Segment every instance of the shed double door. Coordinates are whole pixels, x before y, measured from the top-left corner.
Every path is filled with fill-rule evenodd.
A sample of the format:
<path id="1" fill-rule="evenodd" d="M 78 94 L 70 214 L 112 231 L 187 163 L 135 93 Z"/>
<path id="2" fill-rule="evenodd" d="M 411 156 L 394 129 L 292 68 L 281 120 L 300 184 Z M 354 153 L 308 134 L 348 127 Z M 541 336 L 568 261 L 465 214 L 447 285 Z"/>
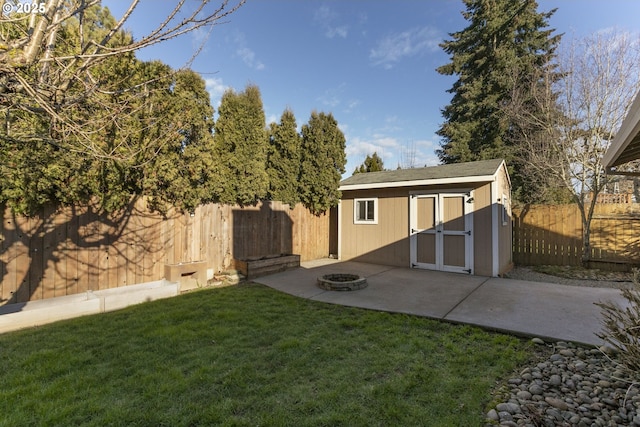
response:
<path id="1" fill-rule="evenodd" d="M 422 268 L 471 274 L 473 273 L 473 241 L 472 224 L 473 206 L 469 193 L 438 193 L 436 194 L 412 194 L 410 198 L 410 250 L 411 266 L 415 268 Z"/>

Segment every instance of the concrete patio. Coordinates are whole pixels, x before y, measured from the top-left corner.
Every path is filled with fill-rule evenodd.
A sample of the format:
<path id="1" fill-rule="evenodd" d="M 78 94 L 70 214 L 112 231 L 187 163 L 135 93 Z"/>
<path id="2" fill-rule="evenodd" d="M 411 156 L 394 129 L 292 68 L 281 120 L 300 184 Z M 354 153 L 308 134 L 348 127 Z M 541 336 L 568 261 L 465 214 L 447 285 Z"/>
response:
<path id="1" fill-rule="evenodd" d="M 292 295 L 317 301 L 375 310 L 410 314 L 457 323 L 468 324 L 528 337 L 537 337 L 547 340 L 563 340 L 582 344 L 600 346 L 604 342 L 594 334 L 602 330 L 602 318 L 600 309 L 594 303 L 612 301 L 625 307 L 626 301 L 618 289 L 569 286 L 509 279 L 493 278 L 352 262 L 324 259 L 302 263 L 300 268 L 259 278 L 254 281 Z M 316 285 L 317 277 L 331 273 L 353 273 L 367 278 L 368 287 L 355 291 L 325 291 Z"/>

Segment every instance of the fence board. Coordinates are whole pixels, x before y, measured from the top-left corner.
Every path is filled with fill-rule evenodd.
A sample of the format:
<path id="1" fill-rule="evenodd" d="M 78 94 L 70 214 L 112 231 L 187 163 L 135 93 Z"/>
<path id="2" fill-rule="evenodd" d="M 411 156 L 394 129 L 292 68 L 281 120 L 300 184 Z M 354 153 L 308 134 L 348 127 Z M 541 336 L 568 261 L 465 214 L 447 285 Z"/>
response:
<path id="1" fill-rule="evenodd" d="M 65 294 L 74 294 L 79 292 L 77 277 L 79 276 L 78 265 L 79 250 L 73 250 L 79 241 L 79 218 L 82 213 L 68 208 L 63 211 L 63 225 L 66 238 L 64 243 L 63 256 L 65 263 L 65 276 L 67 280 L 66 286 L 63 286 Z"/>
<path id="2" fill-rule="evenodd" d="M 15 263 L 17 249 L 15 244 L 17 235 L 16 229 L 13 218 L 10 216 L 6 215 L 3 222 L 3 256 L 1 260 L 4 268 L 2 294 L 1 297 L 2 302 L 15 302 L 16 295 L 14 295 L 17 290 L 16 283 L 16 261 Z"/>
<path id="3" fill-rule="evenodd" d="M 266 255 L 286 252 L 299 254 L 304 261 L 329 255 L 329 215 L 314 216 L 300 204 L 291 209 L 281 202 L 267 202 L 248 207 L 211 204 L 197 208 L 193 216 L 171 210 L 164 215 L 148 211 L 146 200 L 140 198 L 123 211 L 110 215 L 99 213 L 92 206 L 68 208 L 56 211 L 50 206 L 31 218 L 15 216 L 7 209 L 3 209 L 3 219 L 0 230 L 0 305 L 128 285 L 161 279 L 164 274 L 164 264 L 204 260 L 212 271 L 220 271 L 230 267 L 234 258 Z"/>
<path id="4" fill-rule="evenodd" d="M 523 265 L 580 265 L 582 261 L 583 230 L 581 216 L 577 205 L 544 206 L 536 205 L 514 210 L 513 226 L 513 257 L 515 263 Z M 640 264 L 640 206 L 627 204 L 623 205 L 606 204 L 608 205 L 597 205 L 591 225 L 591 254 L 592 260 L 604 263 L 619 264 Z"/>
<path id="5" fill-rule="evenodd" d="M 42 218 L 43 223 L 42 226 L 43 240 L 42 255 L 42 265 L 43 275 L 41 284 L 42 288 L 42 298 L 45 299 L 55 297 L 55 261 L 56 257 L 55 248 L 57 245 L 55 231 L 55 212 L 53 208 L 49 207 L 45 207 L 43 211 Z"/>
<path id="6" fill-rule="evenodd" d="M 76 210 L 77 218 L 77 229 L 75 230 L 76 242 L 76 247 L 82 247 L 86 250 L 77 250 L 77 271 L 75 279 L 77 283 L 76 292 L 84 292 L 89 289 L 88 285 L 87 274 L 89 270 L 90 257 L 91 253 L 86 243 L 87 233 L 87 229 L 89 225 L 89 219 L 88 208 L 84 207 Z"/>
<path id="7" fill-rule="evenodd" d="M 551 260 L 552 255 L 551 250 L 551 241 L 554 240 L 552 236 L 556 233 L 556 231 L 550 221 L 551 212 L 548 205 L 545 210 L 545 215 L 541 219 L 540 224 L 541 228 L 540 232 L 542 236 L 542 240 L 540 250 L 540 254 L 543 258 L 546 264 Z"/>
<path id="8" fill-rule="evenodd" d="M 96 290 L 109 289 L 110 274 L 109 267 L 110 248 L 109 227 L 102 218 L 98 217 L 96 220 L 96 245 L 98 249 L 98 279 L 96 285 Z"/>
<path id="9" fill-rule="evenodd" d="M 29 242 L 29 253 L 30 257 L 29 262 L 29 288 L 30 300 L 38 300 L 43 298 L 43 288 L 42 284 L 44 271 L 43 268 L 44 263 L 43 252 L 43 232 L 42 228 L 43 222 L 40 217 L 31 217 L 31 238 Z"/>

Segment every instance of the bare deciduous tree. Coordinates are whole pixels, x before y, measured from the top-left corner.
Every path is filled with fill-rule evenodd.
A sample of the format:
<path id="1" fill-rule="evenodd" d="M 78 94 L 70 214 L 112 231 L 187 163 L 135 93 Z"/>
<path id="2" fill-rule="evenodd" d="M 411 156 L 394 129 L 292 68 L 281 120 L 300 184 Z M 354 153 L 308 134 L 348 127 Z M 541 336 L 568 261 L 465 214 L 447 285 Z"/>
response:
<path id="1" fill-rule="evenodd" d="M 48 0 L 38 3 L 45 6 L 26 14 L 15 13 L 0 15 L 0 104 L 5 131 L 0 134 L 10 140 L 13 134 L 9 130 L 13 117 L 33 116 L 48 122 L 44 127 L 31 126 L 31 133 L 24 126 L 18 133 L 14 127 L 13 137 L 22 140 L 45 140 L 52 144 L 65 144 L 64 148 L 100 158 L 134 157 L 137 153 L 114 150 L 94 142 L 93 134 L 110 126 L 119 127 L 117 119 L 126 115 L 126 105 L 108 102 L 108 95 L 120 92 L 137 90 L 140 98 L 146 96 L 145 83 L 137 83 L 135 87 L 128 86 L 126 80 L 121 78 L 116 84 L 104 76 L 110 71 L 99 68 L 115 58 L 121 59 L 140 49 L 169 40 L 194 31 L 209 28 L 220 23 L 243 4 L 246 0 L 228 0 L 189 2 L 179 0 L 163 21 L 147 34 L 135 39 L 123 29 L 141 0 L 133 0 L 121 18 L 116 20 L 103 9 L 99 0 Z M 87 129 L 86 122 L 92 109 L 101 111 L 99 115 L 91 117 L 91 127 Z M 0 0 L 0 6 L 17 3 L 11 0 Z"/>
<path id="2" fill-rule="evenodd" d="M 523 102 L 518 102 L 518 93 L 513 94 L 514 102 L 505 108 L 506 113 L 516 117 L 520 124 L 517 133 L 521 142 L 522 167 L 527 169 L 527 176 L 542 190 L 553 190 L 555 186 L 560 186 L 571 194 L 581 213 L 583 228 L 583 263 L 590 260 L 590 227 L 598 194 L 604 189 L 608 179 L 602 163 L 602 157 L 619 128 L 640 86 L 640 40 L 625 33 L 610 31 L 598 33 L 581 39 L 575 38 L 561 45 L 557 61 L 538 81 L 531 83 L 536 87 L 532 92 L 537 106 L 543 105 L 544 114 L 531 115 L 528 111 L 540 111 L 529 107 Z"/>
<path id="3" fill-rule="evenodd" d="M 416 167 L 416 149 L 414 141 L 409 142 L 411 143 L 406 144 L 401 148 L 400 157 L 400 161 L 398 165 L 398 169 L 408 169 Z"/>

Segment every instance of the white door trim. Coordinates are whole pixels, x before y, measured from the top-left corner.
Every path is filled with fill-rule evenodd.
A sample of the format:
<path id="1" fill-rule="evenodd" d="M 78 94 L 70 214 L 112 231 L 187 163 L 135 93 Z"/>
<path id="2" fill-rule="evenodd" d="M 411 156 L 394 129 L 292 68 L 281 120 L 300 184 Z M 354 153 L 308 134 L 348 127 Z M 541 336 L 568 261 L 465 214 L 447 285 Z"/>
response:
<path id="1" fill-rule="evenodd" d="M 462 273 L 473 274 L 474 270 L 473 243 L 473 203 L 472 190 L 452 190 L 439 192 L 411 192 L 409 196 L 410 208 L 409 232 L 410 236 L 410 267 L 415 268 L 421 268 Z M 463 197 L 464 203 L 464 231 L 445 230 L 442 221 L 444 214 L 444 205 L 443 200 L 448 197 Z M 465 267 L 444 265 L 444 240 L 445 235 L 456 235 L 465 236 Z M 418 198 L 434 198 L 435 207 L 436 230 L 418 230 Z M 435 234 L 435 264 L 417 262 L 417 240 L 420 233 Z"/>
<path id="2" fill-rule="evenodd" d="M 420 268 L 437 270 L 439 262 L 439 254 L 437 250 L 437 242 L 435 249 L 435 264 L 418 262 L 417 257 L 417 247 L 418 235 L 420 232 L 435 235 L 437 241 L 437 223 L 434 231 L 418 230 L 418 198 L 433 198 L 436 209 L 436 224 L 439 217 L 438 213 L 439 209 L 439 198 L 437 193 L 418 193 L 416 194 L 410 194 L 410 247 L 410 266 L 413 268 Z"/>
<path id="3" fill-rule="evenodd" d="M 341 255 L 342 255 L 342 213 L 343 207 L 342 200 L 339 199 L 337 209 L 337 253 L 336 255 L 338 260 L 342 259 Z"/>

